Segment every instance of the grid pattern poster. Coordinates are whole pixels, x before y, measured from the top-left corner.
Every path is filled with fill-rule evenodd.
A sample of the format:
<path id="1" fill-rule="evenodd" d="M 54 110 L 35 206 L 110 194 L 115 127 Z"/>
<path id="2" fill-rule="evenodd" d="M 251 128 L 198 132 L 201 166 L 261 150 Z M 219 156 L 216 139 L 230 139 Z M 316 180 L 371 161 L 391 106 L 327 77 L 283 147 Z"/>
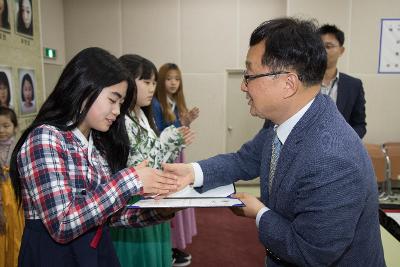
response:
<path id="1" fill-rule="evenodd" d="M 395 19 L 381 19 L 381 32 L 380 43 L 379 60 L 379 64 L 378 73 L 400 73 L 400 18 Z"/>

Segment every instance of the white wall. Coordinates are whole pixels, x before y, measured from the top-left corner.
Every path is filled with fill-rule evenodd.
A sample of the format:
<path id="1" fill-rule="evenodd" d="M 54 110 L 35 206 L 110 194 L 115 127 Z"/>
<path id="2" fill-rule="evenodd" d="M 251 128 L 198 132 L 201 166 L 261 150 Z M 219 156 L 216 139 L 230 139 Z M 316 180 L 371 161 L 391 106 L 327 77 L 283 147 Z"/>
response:
<path id="1" fill-rule="evenodd" d="M 380 28 L 380 22 L 381 18 L 400 18 L 400 2 L 396 0 L 384 0 L 380 1 L 372 0 L 349 0 L 326 1 L 322 2 L 318 0 L 288 0 L 288 15 L 302 16 L 308 18 L 316 18 L 321 24 L 326 23 L 335 24 L 345 32 L 345 53 L 340 60 L 339 65 L 339 69 L 362 80 L 365 90 L 367 122 L 367 133 L 364 138 L 364 142 L 381 143 L 388 141 L 400 141 L 400 113 L 399 109 L 400 89 L 400 74 L 377 74 L 379 56 Z"/>
<path id="2" fill-rule="evenodd" d="M 67 61 L 68 61 L 81 50 L 88 47 L 97 46 L 105 49 L 115 55 L 121 54 L 121 0 L 64 0 L 64 20 L 65 34 L 66 56 Z"/>
<path id="3" fill-rule="evenodd" d="M 226 117 L 224 113 L 226 109 L 226 69 L 243 69 L 250 34 L 258 24 L 265 20 L 286 15 L 293 15 L 309 18 L 314 17 L 321 23 L 335 23 L 345 32 L 346 38 L 345 45 L 346 51 L 339 64 L 340 70 L 362 79 L 365 87 L 367 106 L 367 134 L 364 141 L 378 143 L 390 140 L 400 141 L 400 116 L 398 111 L 400 95 L 400 75 L 377 75 L 380 22 L 381 17 L 400 17 L 400 2 L 395 0 L 346 0 L 330 1 L 308 0 L 121 0 L 63 0 L 66 56 L 67 61 L 80 50 L 89 46 L 100 46 L 119 56 L 126 53 L 136 53 L 148 58 L 158 66 L 166 62 L 176 62 L 183 71 L 184 90 L 189 106 L 198 106 L 202 112 L 193 127 L 197 133 L 197 140 L 188 150 L 188 160 L 195 160 L 216 154 L 224 151 Z"/>
<path id="4" fill-rule="evenodd" d="M 63 0 L 40 0 L 41 17 L 42 41 L 43 48 L 44 47 L 56 49 L 56 59 L 44 59 L 45 98 L 47 97 L 52 91 L 65 64 L 65 60 L 64 17 Z"/>
<path id="5" fill-rule="evenodd" d="M 43 47 L 53 48 L 57 50 L 57 59 L 44 59 L 44 63 L 61 65 L 65 65 L 65 58 L 64 19 L 64 15 L 63 0 L 40 0 L 41 16 L 41 25 L 43 42 L 42 43 Z"/>
<path id="6" fill-rule="evenodd" d="M 200 118 L 192 125 L 197 134 L 196 142 L 187 149 L 188 160 L 196 160 L 225 151 L 225 102 L 226 94 L 225 81 L 227 68 L 242 68 L 251 31 L 260 23 L 277 15 L 282 16 L 286 13 L 286 2 L 278 0 L 263 1 L 259 0 L 243 1 L 221 0 L 217 1 L 211 0 L 198 1 L 194 0 L 115 0 L 111 1 L 77 0 L 66 0 L 64 4 L 66 47 L 66 56 L 68 60 L 80 50 L 88 46 L 96 45 L 104 48 L 118 56 L 127 53 L 136 53 L 148 58 L 154 62 L 158 67 L 167 62 L 175 62 L 181 67 L 183 74 L 184 91 L 189 106 L 198 106 L 200 110 Z"/>

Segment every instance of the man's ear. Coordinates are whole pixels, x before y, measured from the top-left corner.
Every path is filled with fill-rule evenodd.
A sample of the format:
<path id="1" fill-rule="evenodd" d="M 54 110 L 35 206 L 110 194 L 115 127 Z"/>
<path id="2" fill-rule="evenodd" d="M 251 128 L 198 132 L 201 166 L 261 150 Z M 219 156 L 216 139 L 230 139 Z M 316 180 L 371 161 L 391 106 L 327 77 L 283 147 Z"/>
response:
<path id="1" fill-rule="evenodd" d="M 286 78 L 285 81 L 285 90 L 284 99 L 289 98 L 296 94 L 300 84 L 300 82 L 298 78 L 298 75 L 294 73 L 288 73 Z"/>
<path id="2" fill-rule="evenodd" d="M 339 47 L 340 51 L 340 56 L 342 56 L 343 55 L 345 51 L 345 47 L 344 46 L 340 46 L 342 47 Z"/>

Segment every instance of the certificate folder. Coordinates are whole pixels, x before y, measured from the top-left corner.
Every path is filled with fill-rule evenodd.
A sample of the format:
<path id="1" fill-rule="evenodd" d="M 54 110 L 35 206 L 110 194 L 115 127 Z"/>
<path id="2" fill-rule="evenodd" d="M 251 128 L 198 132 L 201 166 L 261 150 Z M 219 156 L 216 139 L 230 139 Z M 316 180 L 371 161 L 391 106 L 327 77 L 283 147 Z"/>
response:
<path id="1" fill-rule="evenodd" d="M 225 207 L 244 206 L 243 202 L 238 199 L 230 197 L 231 194 L 235 193 L 235 189 L 233 184 L 224 186 L 218 187 L 203 193 L 199 193 L 191 187 L 187 187 L 182 190 L 171 195 L 165 198 L 157 200 L 152 198 L 148 198 L 142 199 L 137 202 L 130 204 L 128 204 L 128 208 L 175 208 L 198 207 Z"/>

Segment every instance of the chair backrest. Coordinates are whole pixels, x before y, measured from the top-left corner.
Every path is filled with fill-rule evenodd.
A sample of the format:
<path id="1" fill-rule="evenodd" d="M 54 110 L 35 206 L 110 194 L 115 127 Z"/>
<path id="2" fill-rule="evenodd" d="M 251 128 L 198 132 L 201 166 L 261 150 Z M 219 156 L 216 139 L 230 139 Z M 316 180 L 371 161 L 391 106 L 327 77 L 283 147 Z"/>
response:
<path id="1" fill-rule="evenodd" d="M 400 142 L 385 142 L 383 145 L 384 147 L 389 146 L 400 146 Z"/>
<path id="2" fill-rule="evenodd" d="M 395 180 L 400 180 L 400 142 L 388 142 L 383 145 L 383 146 L 387 155 L 388 155 L 390 163 L 390 179 Z"/>
<path id="3" fill-rule="evenodd" d="M 381 145 L 375 144 L 371 144 L 365 143 L 364 145 L 371 159 L 374 169 L 377 182 L 382 183 L 386 181 L 387 167 L 387 161 L 386 156 L 383 149 Z"/>

